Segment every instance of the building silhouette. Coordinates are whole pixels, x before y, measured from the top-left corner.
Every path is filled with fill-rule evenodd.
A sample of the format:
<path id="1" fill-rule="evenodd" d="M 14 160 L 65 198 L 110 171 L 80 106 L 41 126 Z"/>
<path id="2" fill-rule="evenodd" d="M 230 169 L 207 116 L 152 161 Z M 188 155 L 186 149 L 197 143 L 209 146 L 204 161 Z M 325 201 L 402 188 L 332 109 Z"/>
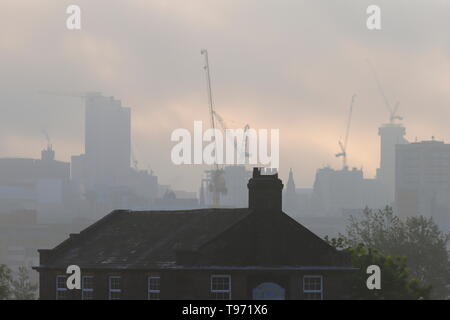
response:
<path id="1" fill-rule="evenodd" d="M 80 182 L 85 188 L 90 190 L 107 186 L 107 187 L 121 185 L 123 184 L 123 180 L 128 174 L 130 169 L 131 149 L 131 130 L 130 109 L 123 107 L 120 100 L 117 100 L 112 97 L 105 97 L 98 93 L 91 93 L 86 96 L 85 117 L 85 154 L 72 157 L 72 178 Z"/>
<path id="2" fill-rule="evenodd" d="M 312 200 L 312 209 L 315 215 L 337 217 L 341 217 L 361 211 L 366 207 L 373 208 L 380 208 L 387 205 L 387 194 L 385 188 L 375 179 L 368 179 L 364 178 L 363 171 L 357 168 L 337 170 L 327 167 L 317 170 L 316 176 L 313 188 Z"/>
<path id="3" fill-rule="evenodd" d="M 167 211 L 114 211 L 78 234 L 74 234 L 52 250 L 40 250 L 40 265 L 35 268 L 40 274 L 40 299 L 342 299 L 348 297 L 350 286 L 347 276 L 354 271 L 348 254 L 337 250 L 287 215 L 282 212 L 282 193 L 283 185 L 277 174 L 264 174 L 256 167 L 248 184 L 249 193 L 248 208 L 234 209 L 210 209 Z M 66 286 L 66 267 L 74 264 L 82 268 L 82 290 L 68 290 Z"/>
<path id="4" fill-rule="evenodd" d="M 68 221 L 73 217 L 70 212 L 70 201 L 72 186 L 70 179 L 70 164 L 65 162 L 55 160 L 55 152 L 50 144 L 41 153 L 41 159 L 21 158 L 4 158 L 0 159 L 0 211 L 9 212 L 20 210 L 33 210 L 37 212 L 37 219 L 41 222 L 47 222 L 51 221 L 55 222 Z"/>
<path id="5" fill-rule="evenodd" d="M 450 144 L 446 144 L 442 141 L 431 140 L 399 145 L 396 146 L 396 179 L 395 198 L 397 213 L 400 217 L 405 217 L 421 215 L 428 217 L 432 217 L 439 222 L 441 228 L 449 229 L 450 213 Z"/>
<path id="6" fill-rule="evenodd" d="M 395 155 L 395 149 L 396 145 L 406 144 L 409 142 L 404 138 L 406 131 L 405 127 L 401 124 L 397 123 L 390 123 L 382 125 L 379 129 L 380 143 L 380 167 L 377 169 L 376 178 L 380 181 L 387 192 L 387 203 L 392 203 L 394 199 L 395 179 L 395 170 L 396 166 Z"/>
<path id="7" fill-rule="evenodd" d="M 151 208 L 158 195 L 158 178 L 153 173 L 130 166 L 131 158 L 131 112 L 129 108 L 123 107 L 121 101 L 111 97 L 107 97 L 95 92 L 85 94 L 85 154 L 71 157 L 71 179 L 76 183 L 86 202 L 87 210 L 84 214 L 87 219 L 98 219 L 114 209 L 122 209 L 143 210 Z"/>

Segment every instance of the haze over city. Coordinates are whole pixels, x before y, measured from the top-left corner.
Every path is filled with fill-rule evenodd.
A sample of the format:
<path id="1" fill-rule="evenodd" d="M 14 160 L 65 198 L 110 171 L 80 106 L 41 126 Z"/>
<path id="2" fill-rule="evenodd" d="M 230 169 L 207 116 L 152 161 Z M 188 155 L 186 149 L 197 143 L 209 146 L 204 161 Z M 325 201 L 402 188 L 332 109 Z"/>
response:
<path id="1" fill-rule="evenodd" d="M 48 132 L 58 160 L 70 161 L 70 156 L 83 153 L 84 103 L 82 99 L 38 94 L 40 90 L 63 92 L 98 91 L 121 100 L 123 105 L 131 108 L 133 148 L 140 168 L 154 170 L 161 182 L 178 189 L 197 191 L 203 166 L 174 166 L 170 160 L 170 133 L 177 128 L 192 129 L 194 120 L 208 121 L 208 106 L 201 48 L 209 48 L 212 84 L 216 110 L 233 127 L 280 128 L 280 176 L 287 177 L 289 168 L 293 168 L 297 185 L 312 186 L 316 170 L 326 164 L 339 169 L 341 160 L 334 156 L 339 150 L 337 142 L 344 136 L 350 98 L 356 93 L 348 150 L 348 166 L 362 168 L 366 177 L 373 177 L 379 164 L 379 146 L 378 127 L 389 120 L 389 115 L 366 61 L 370 60 L 375 67 L 388 99 L 393 104 L 400 102 L 399 114 L 403 116 L 408 141 L 437 139 L 450 142 L 450 130 L 447 124 L 449 93 L 450 44 L 445 31 L 449 29 L 449 4 L 443 1 L 378 1 L 383 8 L 383 32 L 370 32 L 365 26 L 365 10 L 370 3 L 366 1 L 335 3 L 328 1 L 197 1 L 190 3 L 179 1 L 127 1 L 126 6 L 117 1 L 77 1 L 83 9 L 82 29 L 74 34 L 65 28 L 65 10 L 71 1 L 2 1 L 0 66 L 2 71 L 0 91 L 0 157 L 38 157 L 46 142 L 43 131 Z"/>
<path id="2" fill-rule="evenodd" d="M 231 316 L 280 318 L 281 312 L 297 315 L 305 309 L 298 302 L 273 305 L 270 300 L 450 300 L 450 55 L 450 2 L 438 0 L 350 0 L 342 1 L 320 0 L 2 0 L 0 4 L 0 300 L 8 300 L 171 300 L 170 306 L 151 302 L 151 311 L 171 319 L 205 317 L 219 319 Z M 238 303 L 211 300 L 245 300 Z"/>

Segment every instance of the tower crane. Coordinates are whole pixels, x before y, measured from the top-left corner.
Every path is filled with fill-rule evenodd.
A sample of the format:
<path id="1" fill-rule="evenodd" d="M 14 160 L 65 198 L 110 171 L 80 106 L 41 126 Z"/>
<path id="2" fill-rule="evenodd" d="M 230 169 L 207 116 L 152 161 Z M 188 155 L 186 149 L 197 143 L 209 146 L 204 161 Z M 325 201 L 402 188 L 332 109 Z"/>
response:
<path id="1" fill-rule="evenodd" d="M 235 149 L 237 153 L 243 154 L 245 159 L 249 158 L 248 147 L 248 138 L 247 133 L 250 128 L 250 124 L 246 124 L 243 129 L 243 133 L 244 139 L 243 143 L 242 148 L 241 150 L 238 150 L 237 141 L 234 141 L 234 149 Z M 224 136 L 226 133 L 227 128 L 228 130 L 228 126 L 227 124 L 221 115 L 214 111 L 214 113 L 215 117 L 223 131 L 224 131 Z"/>
<path id="2" fill-rule="evenodd" d="M 51 140 L 49 135 L 46 129 L 43 129 L 42 132 L 45 137 L 47 144 L 47 148 L 51 148 Z"/>
<path id="3" fill-rule="evenodd" d="M 348 117 L 347 122 L 345 135 L 344 140 L 345 141 L 339 140 L 338 145 L 339 143 L 340 152 L 335 155 L 337 157 L 342 157 L 343 161 L 342 170 L 348 169 L 347 164 L 347 145 L 349 136 L 351 121 L 354 103 L 356 96 L 354 93 L 351 99 Z"/>
<path id="4" fill-rule="evenodd" d="M 367 59 L 366 61 L 374 77 L 377 87 L 385 105 L 388 110 L 389 114 L 389 122 L 390 124 L 394 124 L 396 119 L 397 120 L 403 120 L 403 117 L 398 115 L 397 113 L 399 106 L 399 102 L 396 103 L 395 107 L 392 107 L 387 98 L 384 91 L 382 86 L 375 69 L 369 60 Z"/>
<path id="5" fill-rule="evenodd" d="M 209 183 L 208 188 L 212 195 L 212 207 L 216 208 L 220 206 L 220 196 L 227 193 L 227 189 L 226 187 L 223 168 L 219 167 L 219 165 L 216 160 L 214 164 L 214 169 L 207 171 Z M 210 71 L 208 53 L 207 49 L 202 49 L 201 52 L 205 59 L 205 63 L 204 68 L 206 76 L 207 92 L 208 94 L 209 110 L 211 126 L 215 135 L 215 121 L 216 115 L 214 109 L 211 84 Z M 214 134 L 213 139 L 216 144 L 216 138 Z M 216 158 L 217 157 L 217 152 L 215 152 Z M 216 146 L 217 149 L 217 143 Z"/>

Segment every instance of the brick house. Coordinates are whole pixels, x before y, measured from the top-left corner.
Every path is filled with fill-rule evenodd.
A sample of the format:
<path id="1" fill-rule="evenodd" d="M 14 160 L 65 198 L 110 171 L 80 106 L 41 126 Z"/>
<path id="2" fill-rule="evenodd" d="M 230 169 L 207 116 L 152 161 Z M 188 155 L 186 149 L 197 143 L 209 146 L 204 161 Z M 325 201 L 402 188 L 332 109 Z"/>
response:
<path id="1" fill-rule="evenodd" d="M 241 209 L 208 209 L 169 211 L 114 211 L 81 232 L 70 237 L 52 250 L 40 250 L 40 265 L 34 268 L 39 272 L 40 286 L 40 299 L 345 299 L 349 292 L 348 275 L 355 270 L 351 265 L 349 255 L 336 250 L 306 228 L 281 211 L 282 183 L 277 175 L 264 175 L 256 167 L 249 182 L 249 207 Z M 65 269 L 70 265 L 78 265 L 82 272 L 82 290 L 67 290 Z"/>

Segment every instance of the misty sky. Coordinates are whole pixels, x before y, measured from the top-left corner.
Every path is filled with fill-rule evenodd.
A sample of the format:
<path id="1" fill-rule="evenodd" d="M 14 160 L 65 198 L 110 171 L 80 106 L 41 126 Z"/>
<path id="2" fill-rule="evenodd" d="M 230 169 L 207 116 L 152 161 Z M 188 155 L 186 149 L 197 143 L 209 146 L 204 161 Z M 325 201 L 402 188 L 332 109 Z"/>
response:
<path id="1" fill-rule="evenodd" d="M 378 126 L 388 120 L 388 114 L 366 61 L 370 60 L 376 68 L 388 98 L 393 105 L 398 99 L 409 141 L 435 138 L 450 142 L 450 36 L 450 1 L 341 1 L 189 0 L 129 0 L 125 1 L 103 0 L 68 1 L 56 0 L 1 0 L 0 8 L 0 157 L 38 157 L 46 142 L 43 131 L 48 131 L 58 159 L 68 161 L 71 155 L 83 153 L 83 100 L 75 98 L 37 95 L 38 90 L 70 92 L 100 91 L 107 96 L 114 96 L 132 109 L 132 134 L 135 154 L 141 168 L 151 167 L 163 183 L 178 189 L 197 190 L 202 166 L 173 166 L 170 161 L 170 133 L 177 128 L 192 128 L 194 119 L 208 121 L 208 109 L 201 47 L 209 50 L 214 96 L 217 110 L 231 127 L 280 128 L 280 175 L 285 178 L 290 167 L 294 170 L 297 186 L 312 185 L 316 169 L 327 164 L 338 169 L 342 163 L 333 155 L 338 152 L 337 142 L 344 133 L 351 94 L 357 93 L 348 149 L 349 165 L 364 169 L 366 177 L 373 177 L 379 160 Z M 66 30 L 66 9 L 69 4 L 79 4 L 82 10 L 82 31 Z M 378 4 L 382 11 L 382 31 L 369 31 L 366 27 L 366 9 L 369 4 Z"/>

